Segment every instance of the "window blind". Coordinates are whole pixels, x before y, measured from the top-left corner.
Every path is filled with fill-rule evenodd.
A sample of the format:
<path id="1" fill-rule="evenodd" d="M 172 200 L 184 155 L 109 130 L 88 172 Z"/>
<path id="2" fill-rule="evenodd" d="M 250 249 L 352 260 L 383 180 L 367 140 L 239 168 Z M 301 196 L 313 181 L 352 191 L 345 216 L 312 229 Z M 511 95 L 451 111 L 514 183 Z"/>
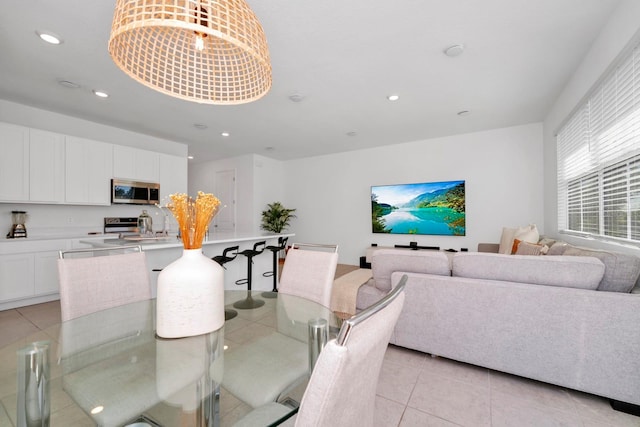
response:
<path id="1" fill-rule="evenodd" d="M 559 132 L 557 139 L 558 205 L 558 227 L 560 232 L 579 233 L 607 239 L 640 242 L 640 51 L 637 45 L 607 74 L 566 122 Z"/>

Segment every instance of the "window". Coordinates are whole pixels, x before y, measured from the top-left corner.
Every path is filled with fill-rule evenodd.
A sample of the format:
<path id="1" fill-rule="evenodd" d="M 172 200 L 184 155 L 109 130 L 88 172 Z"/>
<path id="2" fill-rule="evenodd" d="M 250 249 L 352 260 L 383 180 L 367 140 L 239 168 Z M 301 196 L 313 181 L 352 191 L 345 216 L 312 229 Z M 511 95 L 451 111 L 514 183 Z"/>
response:
<path id="1" fill-rule="evenodd" d="M 617 67 L 607 74 L 567 121 L 558 134 L 557 140 L 558 200 L 558 225 L 561 232 L 593 236 L 604 239 L 640 243 L 640 51 L 637 47 L 622 58 Z"/>

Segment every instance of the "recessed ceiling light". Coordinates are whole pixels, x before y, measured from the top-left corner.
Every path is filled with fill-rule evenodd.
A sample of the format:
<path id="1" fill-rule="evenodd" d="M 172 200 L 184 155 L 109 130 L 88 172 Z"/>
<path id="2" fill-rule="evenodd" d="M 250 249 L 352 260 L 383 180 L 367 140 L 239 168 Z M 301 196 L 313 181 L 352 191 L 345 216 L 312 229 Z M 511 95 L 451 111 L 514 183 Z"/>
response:
<path id="1" fill-rule="evenodd" d="M 394 94 L 387 96 L 387 99 L 390 101 L 397 101 L 399 99 L 399 95 L 395 94 Z"/>
<path id="2" fill-rule="evenodd" d="M 58 83 L 62 86 L 67 87 L 65 88 L 75 89 L 80 88 L 80 85 L 76 83 L 70 81 L 64 80 L 59 80 Z"/>
<path id="3" fill-rule="evenodd" d="M 457 44 L 448 47 L 442 51 L 444 54 L 450 57 L 454 57 L 458 56 L 463 53 L 464 49 L 464 45 L 462 44 Z"/>
<path id="4" fill-rule="evenodd" d="M 222 131 L 221 136 L 226 137 L 230 136 L 230 133 L 228 132 L 223 132 Z"/>
<path id="5" fill-rule="evenodd" d="M 298 103 L 303 101 L 305 97 L 301 94 L 298 93 L 294 94 L 293 94 L 288 97 L 292 102 Z"/>
<path id="6" fill-rule="evenodd" d="M 186 157 L 190 160 L 193 160 L 194 158 L 194 156 L 190 155 L 189 155 Z"/>
<path id="7" fill-rule="evenodd" d="M 39 38 L 46 42 L 51 44 L 58 45 L 62 43 L 62 39 L 58 36 L 50 32 L 39 31 L 35 31 Z"/>
<path id="8" fill-rule="evenodd" d="M 109 97 L 109 94 L 103 91 L 99 90 L 93 90 L 93 93 L 97 96 L 103 98 L 105 98 Z"/>
<path id="9" fill-rule="evenodd" d="M 197 129 L 202 130 L 208 129 L 207 128 L 208 126 L 204 124 L 200 123 L 196 123 L 192 125 Z"/>
<path id="10" fill-rule="evenodd" d="M 463 117 L 469 116 L 472 113 L 468 110 L 462 110 L 457 113 L 458 116 Z"/>

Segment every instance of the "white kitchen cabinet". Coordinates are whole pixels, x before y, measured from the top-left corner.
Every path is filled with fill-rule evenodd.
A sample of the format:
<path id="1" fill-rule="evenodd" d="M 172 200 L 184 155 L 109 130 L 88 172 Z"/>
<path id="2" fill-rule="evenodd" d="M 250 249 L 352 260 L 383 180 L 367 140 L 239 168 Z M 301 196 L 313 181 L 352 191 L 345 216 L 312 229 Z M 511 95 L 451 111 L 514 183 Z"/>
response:
<path id="1" fill-rule="evenodd" d="M 31 253 L 20 253 L 18 254 L 10 254 L 0 256 L 0 302 L 8 300 L 12 300 L 34 296 L 34 255 Z"/>
<path id="2" fill-rule="evenodd" d="M 113 177 L 117 178 L 156 183 L 159 182 L 159 153 L 126 146 L 113 145 Z"/>
<path id="3" fill-rule="evenodd" d="M 113 166 L 113 145 L 83 138 L 67 136 L 65 147 L 65 203 L 70 204 L 99 205 L 110 205 L 110 182 Z"/>
<path id="4" fill-rule="evenodd" d="M 166 154 L 159 154 L 160 190 L 161 205 L 166 205 L 170 194 L 181 193 L 187 193 L 188 189 L 188 160 L 184 157 L 175 156 Z"/>
<path id="5" fill-rule="evenodd" d="M 35 129 L 30 129 L 29 136 L 29 201 L 33 202 L 52 203 L 63 203 L 65 199 L 65 136 L 61 134 Z"/>
<path id="6" fill-rule="evenodd" d="M 0 241 L 0 310 L 24 306 L 59 299 L 59 284 L 57 268 L 57 261 L 60 250 L 68 249 L 71 243 L 69 239 L 33 240 L 27 239 Z"/>
<path id="7" fill-rule="evenodd" d="M 48 252 L 40 252 L 34 254 L 34 295 L 38 296 L 48 294 L 55 294 L 59 293 L 59 285 L 57 265 L 57 261 L 59 257 L 59 251 L 50 251 Z"/>
<path id="8" fill-rule="evenodd" d="M 0 123 L 0 144 L 2 155 L 0 155 L 0 201 L 29 201 L 29 129 L 25 127 L 4 123 Z"/>

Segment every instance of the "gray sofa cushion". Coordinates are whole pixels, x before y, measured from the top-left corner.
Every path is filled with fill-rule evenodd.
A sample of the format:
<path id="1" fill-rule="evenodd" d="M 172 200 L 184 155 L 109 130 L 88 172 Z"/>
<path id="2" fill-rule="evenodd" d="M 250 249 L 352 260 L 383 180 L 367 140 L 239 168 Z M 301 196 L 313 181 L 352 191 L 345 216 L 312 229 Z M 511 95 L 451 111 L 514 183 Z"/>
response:
<path id="1" fill-rule="evenodd" d="M 640 274 L 640 257 L 617 252 L 601 251 L 574 247 L 570 246 L 563 253 L 564 256 L 577 256 L 594 257 L 600 259 L 605 266 L 605 270 L 604 275 L 597 289 L 600 291 L 623 292 L 628 293 L 633 289 Z"/>
<path id="2" fill-rule="evenodd" d="M 439 251 L 396 249 L 379 249 L 374 252 L 372 258 L 372 275 L 375 282 L 375 286 L 380 290 L 386 292 L 391 290 L 391 274 L 396 271 L 451 276 L 451 269 L 449 260 L 445 254 Z"/>
<path id="3" fill-rule="evenodd" d="M 592 290 L 597 289 L 604 274 L 605 266 L 599 259 L 590 257 L 560 256 L 549 257 L 544 256 L 509 255 L 485 253 L 460 253 L 454 256 L 452 275 L 459 277 L 506 281 L 552 286 L 578 288 Z"/>

